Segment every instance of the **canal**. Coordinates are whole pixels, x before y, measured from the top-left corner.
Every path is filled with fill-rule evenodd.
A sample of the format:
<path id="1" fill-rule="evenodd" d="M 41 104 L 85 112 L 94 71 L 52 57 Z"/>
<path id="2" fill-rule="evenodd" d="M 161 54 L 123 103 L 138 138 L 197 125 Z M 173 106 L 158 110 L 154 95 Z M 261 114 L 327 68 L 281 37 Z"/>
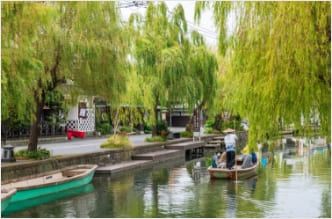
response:
<path id="1" fill-rule="evenodd" d="M 303 156 L 293 155 L 287 155 L 282 152 L 275 152 L 272 160 L 265 168 L 260 168 L 258 177 L 236 182 L 220 180 L 210 180 L 202 159 L 201 169 L 195 169 L 193 175 L 193 167 L 196 161 L 165 167 L 130 173 L 114 178 L 102 176 L 96 176 L 91 184 L 66 192 L 36 199 L 31 201 L 14 205 L 10 205 L 3 215 L 7 217 L 194 217 L 311 217 L 331 217 L 331 154 L 326 148 L 306 152 Z"/>

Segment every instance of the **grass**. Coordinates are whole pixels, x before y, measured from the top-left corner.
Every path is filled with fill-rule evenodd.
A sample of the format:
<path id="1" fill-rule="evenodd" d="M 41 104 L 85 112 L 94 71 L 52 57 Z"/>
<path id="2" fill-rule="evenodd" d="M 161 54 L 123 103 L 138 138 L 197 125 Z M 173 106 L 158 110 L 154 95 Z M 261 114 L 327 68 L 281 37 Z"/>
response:
<path id="1" fill-rule="evenodd" d="M 113 135 L 106 140 L 106 141 L 101 144 L 101 148 L 130 148 L 132 146 L 130 141 L 129 140 L 128 136 L 124 135 Z"/>
<path id="2" fill-rule="evenodd" d="M 184 138 L 192 138 L 193 136 L 193 132 L 185 131 L 184 131 L 180 133 L 180 136 Z"/>
<path id="3" fill-rule="evenodd" d="M 17 152 L 15 152 L 15 158 L 18 160 L 27 160 L 25 159 L 39 160 L 48 159 L 50 156 L 50 151 L 46 149 L 39 148 L 38 147 L 36 151 L 28 151 L 27 149 L 23 149 Z"/>
<path id="4" fill-rule="evenodd" d="M 147 142 L 165 142 L 166 140 L 166 138 L 161 136 L 152 136 L 154 137 L 149 137 L 144 140 Z"/>

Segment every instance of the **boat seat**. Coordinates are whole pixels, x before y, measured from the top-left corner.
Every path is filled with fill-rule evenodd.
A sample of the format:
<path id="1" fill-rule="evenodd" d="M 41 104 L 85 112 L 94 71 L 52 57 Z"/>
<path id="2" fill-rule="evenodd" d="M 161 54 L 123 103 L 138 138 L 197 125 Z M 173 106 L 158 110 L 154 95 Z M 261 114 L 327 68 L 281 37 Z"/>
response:
<path id="1" fill-rule="evenodd" d="M 68 177 L 70 177 L 78 175 L 83 173 L 86 172 L 86 169 L 74 169 L 70 170 L 67 170 L 63 171 L 63 176 Z"/>

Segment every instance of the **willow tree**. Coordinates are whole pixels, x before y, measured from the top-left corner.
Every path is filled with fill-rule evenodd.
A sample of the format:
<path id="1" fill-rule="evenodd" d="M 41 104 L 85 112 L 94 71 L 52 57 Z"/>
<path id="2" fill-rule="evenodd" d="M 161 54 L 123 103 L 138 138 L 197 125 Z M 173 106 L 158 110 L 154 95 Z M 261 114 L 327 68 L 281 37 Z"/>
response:
<path id="1" fill-rule="evenodd" d="M 119 94 L 125 88 L 126 74 L 126 41 L 120 24 L 118 11 L 114 2 L 93 3 L 85 2 L 55 3 L 22 3 L 17 2 L 2 4 L 2 86 L 2 119 L 8 118 L 9 112 L 14 109 L 21 115 L 31 115 L 31 128 L 28 148 L 31 152 L 37 149 L 40 121 L 47 93 L 62 87 L 69 79 L 75 82 L 70 89 L 72 93 L 102 96 L 109 99 L 116 100 Z"/>
<path id="2" fill-rule="evenodd" d="M 205 44 L 203 36 L 196 31 L 191 32 L 191 42 L 188 64 L 188 70 L 192 78 L 193 82 L 192 86 L 194 91 L 191 96 L 192 100 L 195 104 L 194 112 L 200 112 L 204 109 L 206 110 L 213 105 L 214 99 L 216 94 L 217 86 L 217 62 L 215 54 L 208 49 Z M 192 115 L 188 125 L 186 129 L 192 131 L 192 124 L 194 115 Z"/>
<path id="3" fill-rule="evenodd" d="M 331 53 L 330 49 L 331 43 L 331 24 L 330 2 L 238 2 L 236 3 L 214 3 L 214 15 L 218 29 L 226 31 L 226 23 L 228 14 L 232 12 L 236 14 L 235 31 L 228 40 L 225 33 L 219 34 L 219 48 L 228 48 L 226 54 L 230 56 L 230 63 L 224 78 L 224 90 L 225 102 L 230 109 L 239 113 L 248 119 L 250 124 L 249 135 L 249 145 L 254 148 L 256 140 L 262 140 L 275 135 L 280 127 L 280 123 L 287 124 L 294 124 L 296 128 L 309 127 L 311 121 L 315 116 L 319 116 L 321 134 L 327 136 L 330 141 L 331 103 Z M 198 2 L 196 6 L 196 18 L 199 18 L 202 9 L 209 6 Z"/>
<path id="4" fill-rule="evenodd" d="M 168 9 L 164 2 L 157 4 L 149 3 L 144 20 L 139 15 L 135 14 L 131 16 L 130 21 L 131 25 L 136 37 L 135 47 L 133 52 L 136 65 L 137 74 L 144 78 L 144 106 L 151 110 L 153 116 L 152 123 L 154 126 L 153 134 L 156 134 L 157 129 L 156 125 L 158 120 L 158 106 L 166 106 L 168 102 L 184 102 L 188 96 L 192 91 L 192 82 L 193 80 L 188 72 L 187 65 L 188 40 L 185 37 L 187 26 L 183 9 L 181 5 L 177 6 L 172 13 L 172 16 L 168 16 Z"/>

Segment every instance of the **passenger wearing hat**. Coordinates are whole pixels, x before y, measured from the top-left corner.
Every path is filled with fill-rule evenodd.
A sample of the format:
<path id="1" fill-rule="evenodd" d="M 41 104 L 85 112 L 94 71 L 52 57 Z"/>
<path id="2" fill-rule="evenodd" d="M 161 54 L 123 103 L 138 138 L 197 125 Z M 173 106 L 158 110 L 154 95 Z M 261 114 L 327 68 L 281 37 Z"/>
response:
<path id="1" fill-rule="evenodd" d="M 226 135 L 224 138 L 224 140 L 226 148 L 226 168 L 231 169 L 235 164 L 235 155 L 236 141 L 238 138 L 235 134 L 235 130 L 231 129 L 228 129 L 224 130 L 224 132 Z"/>

